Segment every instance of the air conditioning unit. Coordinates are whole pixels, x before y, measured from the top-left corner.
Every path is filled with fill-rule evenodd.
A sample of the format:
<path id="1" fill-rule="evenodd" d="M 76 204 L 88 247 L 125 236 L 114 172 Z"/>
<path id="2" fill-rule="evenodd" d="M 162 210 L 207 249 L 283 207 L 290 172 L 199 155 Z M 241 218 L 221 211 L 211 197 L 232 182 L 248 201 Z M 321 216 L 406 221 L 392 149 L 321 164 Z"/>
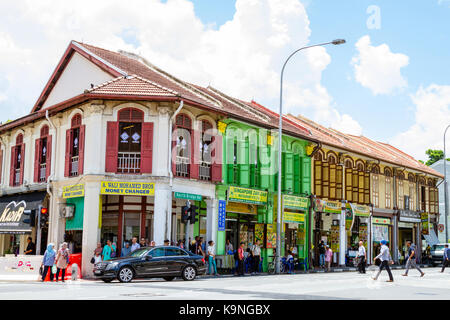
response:
<path id="1" fill-rule="evenodd" d="M 60 217 L 63 218 L 73 218 L 75 210 L 75 206 L 73 205 L 65 205 L 61 207 L 60 213 Z"/>

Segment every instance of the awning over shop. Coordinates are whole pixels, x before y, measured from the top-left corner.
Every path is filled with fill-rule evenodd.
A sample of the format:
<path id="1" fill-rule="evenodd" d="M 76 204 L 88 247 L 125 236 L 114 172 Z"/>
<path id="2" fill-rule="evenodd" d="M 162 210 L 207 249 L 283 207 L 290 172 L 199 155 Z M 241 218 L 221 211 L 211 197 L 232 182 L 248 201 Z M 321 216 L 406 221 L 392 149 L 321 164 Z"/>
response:
<path id="1" fill-rule="evenodd" d="M 25 219 L 30 219 L 29 215 L 24 214 L 24 210 L 37 210 L 39 206 L 43 201 L 47 193 L 45 192 L 34 192 L 32 193 L 18 194 L 16 195 L 0 197 L 0 233 L 5 234 L 18 234 L 31 233 L 32 228 L 29 224 L 24 222 Z"/>
<path id="2" fill-rule="evenodd" d="M 439 240 L 436 234 L 433 229 L 430 229 L 428 235 L 423 235 L 427 243 L 431 246 L 432 246 L 439 243 Z"/>

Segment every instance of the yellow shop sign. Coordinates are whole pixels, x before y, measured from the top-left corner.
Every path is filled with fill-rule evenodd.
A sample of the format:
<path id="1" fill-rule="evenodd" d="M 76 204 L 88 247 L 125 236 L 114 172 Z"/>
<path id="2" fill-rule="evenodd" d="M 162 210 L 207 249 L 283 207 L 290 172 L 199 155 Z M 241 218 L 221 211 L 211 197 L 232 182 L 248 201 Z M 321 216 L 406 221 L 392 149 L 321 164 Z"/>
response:
<path id="1" fill-rule="evenodd" d="M 245 188 L 230 186 L 228 192 L 228 201 L 233 202 L 238 202 L 254 204 L 259 205 L 264 205 L 267 203 L 268 195 L 267 191 L 262 191 L 258 190 Z"/>
<path id="2" fill-rule="evenodd" d="M 305 221 L 305 214 L 290 212 L 284 212 L 283 215 L 283 223 L 304 223 Z"/>
<path id="3" fill-rule="evenodd" d="M 85 192 L 84 189 L 84 184 L 76 184 L 78 185 L 73 185 L 65 186 L 64 185 L 62 194 L 63 198 L 68 199 L 66 198 L 84 197 Z"/>
<path id="4" fill-rule="evenodd" d="M 294 196 L 290 195 L 283 195 L 283 206 L 286 208 L 302 210 L 306 210 L 308 209 L 309 199 L 305 197 Z"/>
<path id="5" fill-rule="evenodd" d="M 251 214 L 256 215 L 257 213 L 257 206 L 252 204 L 233 202 L 229 202 L 226 206 L 226 212 L 236 213 L 247 214 Z"/>
<path id="6" fill-rule="evenodd" d="M 101 181 L 101 195 L 119 195 L 140 196 L 154 196 L 154 183 L 129 182 L 105 181 Z"/>

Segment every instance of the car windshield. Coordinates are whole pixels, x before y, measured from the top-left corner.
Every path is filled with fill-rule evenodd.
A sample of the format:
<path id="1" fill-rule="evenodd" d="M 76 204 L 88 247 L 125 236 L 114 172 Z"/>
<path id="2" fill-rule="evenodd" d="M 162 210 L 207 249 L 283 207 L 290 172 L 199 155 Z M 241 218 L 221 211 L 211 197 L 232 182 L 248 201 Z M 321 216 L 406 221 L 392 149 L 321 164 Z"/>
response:
<path id="1" fill-rule="evenodd" d="M 440 251 L 444 249 L 444 245 L 433 245 L 433 250 L 436 251 Z"/>
<path id="2" fill-rule="evenodd" d="M 127 255 L 127 257 L 141 257 L 147 255 L 147 253 L 152 249 L 150 248 L 142 248 L 134 251 Z"/>

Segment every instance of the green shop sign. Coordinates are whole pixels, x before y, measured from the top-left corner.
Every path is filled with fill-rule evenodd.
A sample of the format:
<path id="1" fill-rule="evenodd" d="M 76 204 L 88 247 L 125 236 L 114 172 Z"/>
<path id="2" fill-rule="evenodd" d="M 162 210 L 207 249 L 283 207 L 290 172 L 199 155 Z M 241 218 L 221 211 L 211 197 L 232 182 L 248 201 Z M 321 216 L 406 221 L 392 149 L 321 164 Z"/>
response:
<path id="1" fill-rule="evenodd" d="M 309 206 L 309 199 L 305 197 L 294 196 L 290 195 L 283 195 L 283 204 L 284 208 L 294 209 L 301 210 L 307 210 Z"/>
<path id="2" fill-rule="evenodd" d="M 202 196 L 197 194 L 184 193 L 176 192 L 175 191 L 174 196 L 175 198 L 182 199 L 197 201 L 201 201 L 202 200 Z"/>
<path id="3" fill-rule="evenodd" d="M 264 191 L 257 190 L 230 186 L 228 192 L 228 201 L 246 203 L 260 205 L 266 205 L 268 197 L 268 192 Z"/>

